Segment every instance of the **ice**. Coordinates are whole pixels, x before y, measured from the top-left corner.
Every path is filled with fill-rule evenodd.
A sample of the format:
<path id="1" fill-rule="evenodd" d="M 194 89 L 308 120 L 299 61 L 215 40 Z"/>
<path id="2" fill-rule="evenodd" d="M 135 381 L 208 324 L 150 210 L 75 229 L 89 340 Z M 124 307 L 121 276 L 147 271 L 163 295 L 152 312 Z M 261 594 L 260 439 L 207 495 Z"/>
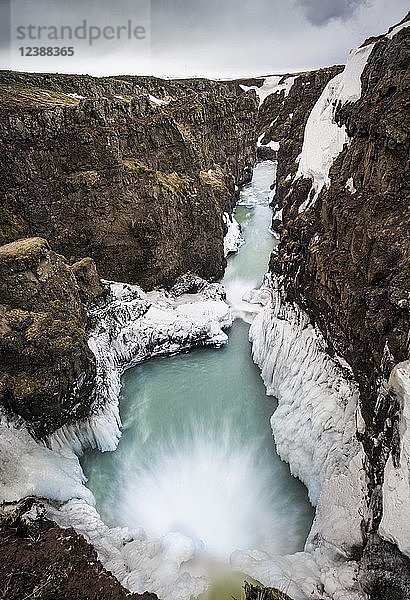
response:
<path id="1" fill-rule="evenodd" d="M 34 440 L 23 425 L 7 422 L 6 417 L 0 416 L 0 504 L 4 502 L 16 502 L 27 496 L 34 496 L 64 502 L 74 497 L 80 498 L 92 504 L 94 500 L 91 492 L 83 485 L 84 477 L 80 466 L 76 458 L 66 458 L 55 453 Z"/>
<path id="2" fill-rule="evenodd" d="M 252 352 L 254 360 L 262 370 L 261 375 L 269 395 L 274 395 L 278 400 L 278 407 L 271 420 L 278 452 L 282 459 L 289 463 L 292 473 L 303 481 L 307 487 L 312 502 L 316 504 L 325 479 L 341 470 L 356 444 L 354 415 L 357 401 L 357 388 L 352 380 L 346 379 L 345 372 L 327 353 L 323 339 L 319 332 L 312 327 L 306 314 L 296 305 L 284 302 L 279 287 L 272 281 L 272 302 L 257 315 L 250 328 L 250 339 L 253 344 Z"/>
<path id="3" fill-rule="evenodd" d="M 91 309 L 89 317 L 96 324 L 90 334 L 88 343 L 97 360 L 97 375 L 93 406 L 89 418 L 62 427 L 49 437 L 48 443 L 51 448 L 67 456 L 81 455 L 84 449 L 90 447 L 106 451 L 115 450 L 121 434 L 121 423 L 118 408 L 118 400 L 121 384 L 121 375 L 125 369 L 154 356 L 173 354 L 200 345 L 222 346 L 229 340 L 223 329 L 232 324 L 231 310 L 223 299 L 224 291 L 220 284 L 210 284 L 198 278 L 202 285 L 201 293 L 176 296 L 163 291 L 144 292 L 139 286 L 109 282 L 105 283 L 109 293 L 104 305 Z"/>
<path id="4" fill-rule="evenodd" d="M 277 93 L 283 91 L 285 92 L 285 97 L 287 97 L 295 80 L 296 80 L 297 76 L 286 76 L 284 83 L 279 83 L 283 77 L 283 75 L 272 75 L 274 76 L 269 76 L 264 79 L 262 86 L 250 86 L 240 85 L 241 88 L 246 92 L 250 90 L 254 90 L 259 98 L 259 106 L 261 106 L 266 98 L 272 94 Z"/>
<path id="5" fill-rule="evenodd" d="M 224 239 L 224 255 L 226 258 L 229 254 L 237 252 L 240 246 L 243 245 L 244 241 L 241 231 L 240 226 L 234 217 L 225 212 L 223 216 L 224 221 L 228 229 Z"/>
<path id="6" fill-rule="evenodd" d="M 290 466 L 291 472 L 306 483 L 311 500 L 316 506 L 315 518 L 303 552 L 285 556 L 273 556 L 257 551 L 235 552 L 232 558 L 233 566 L 253 576 L 263 584 L 283 590 L 296 600 L 312 597 L 331 598 L 335 600 L 363 600 L 357 582 L 358 564 L 350 558 L 352 547 L 362 544 L 361 522 L 366 513 L 366 486 L 363 449 L 356 439 L 356 419 L 361 418 L 357 408 L 358 391 L 350 369 L 327 353 L 324 339 L 318 330 L 312 327 L 306 314 L 295 304 L 285 301 L 280 281 L 267 276 L 264 283 L 270 284 L 271 299 L 253 321 L 250 331 L 254 361 L 259 365 L 268 394 L 276 396 L 279 404 L 271 420 L 278 453 Z"/>
<path id="7" fill-rule="evenodd" d="M 351 50 L 344 71 L 329 81 L 309 115 L 305 130 L 303 144 L 296 179 L 302 177 L 312 179 L 312 190 L 305 202 L 300 205 L 299 212 L 303 211 L 315 202 L 322 188 L 330 185 L 329 171 L 335 159 L 340 153 L 348 140 L 345 126 L 339 126 L 334 119 L 338 107 L 349 102 L 355 102 L 361 97 L 361 76 L 374 44 L 370 44 L 366 46 Z"/>
<path id="8" fill-rule="evenodd" d="M 409 517 L 410 497 L 410 360 L 397 364 L 392 371 L 389 381 L 389 388 L 395 393 L 401 404 L 402 411 L 399 425 L 400 449 L 398 464 L 394 464 L 392 455 L 390 455 L 385 467 L 383 489 L 383 515 L 379 531 L 382 537 L 397 545 L 404 554 L 410 557 L 410 521 Z"/>
<path id="9" fill-rule="evenodd" d="M 58 509 L 48 505 L 47 515 L 63 527 L 72 527 L 92 544 L 104 566 L 129 590 L 141 594 L 148 590 L 167 600 L 189 600 L 203 592 L 209 584 L 208 578 L 194 576 L 189 573 L 186 563 L 196 556 L 198 549 L 192 539 L 179 533 L 171 532 L 160 538 L 148 538 L 143 530 L 126 528 L 110 528 L 104 524 L 96 510 L 83 500 L 73 499 Z"/>

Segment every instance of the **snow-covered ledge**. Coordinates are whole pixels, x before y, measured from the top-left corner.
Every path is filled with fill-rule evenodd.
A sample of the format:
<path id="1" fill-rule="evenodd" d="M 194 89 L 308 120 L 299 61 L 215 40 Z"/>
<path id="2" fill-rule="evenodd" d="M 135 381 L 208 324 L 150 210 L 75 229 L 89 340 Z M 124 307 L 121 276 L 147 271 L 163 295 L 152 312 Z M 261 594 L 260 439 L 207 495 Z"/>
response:
<path id="1" fill-rule="evenodd" d="M 223 215 L 224 222 L 227 227 L 227 232 L 224 238 L 224 256 L 226 257 L 232 253 L 236 253 L 239 249 L 244 243 L 244 239 L 242 235 L 240 226 L 233 215 L 229 215 L 226 211 Z"/>
<path id="2" fill-rule="evenodd" d="M 89 317 L 94 325 L 90 333 L 88 344 L 95 356 L 97 365 L 97 375 L 92 412 L 89 418 L 62 427 L 49 437 L 48 444 L 51 449 L 70 456 L 73 452 L 80 456 L 86 447 L 98 448 L 102 451 L 114 450 L 121 435 L 121 426 L 118 405 L 122 374 L 124 370 L 151 357 L 174 354 L 201 345 L 221 346 L 228 342 L 228 338 L 223 329 L 230 326 L 232 322 L 231 310 L 225 301 L 224 288 L 219 284 L 211 284 L 196 276 L 188 275 L 179 280 L 170 293 L 163 290 L 144 292 L 139 286 L 112 282 L 103 282 L 108 292 L 107 298 L 89 310 Z"/>

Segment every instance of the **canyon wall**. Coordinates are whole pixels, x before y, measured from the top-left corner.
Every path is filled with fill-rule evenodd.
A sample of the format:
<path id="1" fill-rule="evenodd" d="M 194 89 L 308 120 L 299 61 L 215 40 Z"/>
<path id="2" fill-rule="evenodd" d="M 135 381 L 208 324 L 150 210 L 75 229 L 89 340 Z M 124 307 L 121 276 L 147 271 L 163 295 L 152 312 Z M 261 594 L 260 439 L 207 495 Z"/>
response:
<path id="1" fill-rule="evenodd" d="M 236 186 L 249 177 L 255 158 L 255 128 L 256 98 L 244 93 L 235 82 L 219 83 L 203 80 L 166 81 L 152 78 L 122 77 L 96 79 L 86 76 L 48 75 L 1 72 L 0 77 L 0 172 L 1 176 L 0 243 L 8 243 L 19 238 L 38 236 L 46 238 L 54 250 L 73 262 L 89 255 L 95 260 L 100 276 L 112 280 L 138 283 L 148 289 L 158 285 L 171 285 L 178 276 L 190 271 L 209 279 L 218 279 L 224 270 L 223 239 L 226 229 L 222 213 L 232 211 Z"/>
<path id="2" fill-rule="evenodd" d="M 149 289 L 158 285 L 171 286 L 179 276 L 191 271 L 212 280 L 221 277 L 225 266 L 224 237 L 227 228 L 224 213 L 232 212 L 237 186 L 249 179 L 255 158 L 256 134 L 255 125 L 256 99 L 243 92 L 236 82 L 218 83 L 199 79 L 175 81 L 132 77 L 100 78 L 81 76 L 1 72 L 0 77 L 0 226 L 1 310 L 2 314 L 1 343 L 0 403 L 27 420 L 36 436 L 43 436 L 88 414 L 95 377 L 95 361 L 87 345 L 86 305 L 102 293 L 98 276 L 118 281 L 136 282 Z"/>
<path id="3" fill-rule="evenodd" d="M 275 328 L 295 304 L 304 310 L 310 321 L 323 335 L 327 353 L 350 369 L 359 390 L 356 437 L 363 449 L 366 478 L 365 505 L 361 520 L 363 541 L 359 553 L 353 536 L 350 550 L 345 546 L 346 555 L 362 564 L 358 576 L 362 592 L 374 600 L 388 597 L 403 599 L 410 594 L 408 512 L 409 489 L 407 484 L 409 467 L 408 432 L 408 338 L 409 332 L 410 252 L 408 238 L 410 224 L 408 156 L 410 144 L 408 108 L 409 88 L 409 36 L 408 19 L 385 35 L 369 40 L 351 54 L 343 74 L 338 67 L 313 76 L 327 84 L 317 102 L 313 101 L 310 110 L 296 119 L 298 108 L 291 100 L 298 78 L 285 98 L 273 97 L 262 104 L 259 120 L 270 127 L 261 142 L 266 145 L 272 138 L 280 143 L 277 188 L 274 200 L 274 228 L 281 234 L 280 244 L 270 260 L 270 271 L 285 300 L 285 308 L 274 312 Z"/>

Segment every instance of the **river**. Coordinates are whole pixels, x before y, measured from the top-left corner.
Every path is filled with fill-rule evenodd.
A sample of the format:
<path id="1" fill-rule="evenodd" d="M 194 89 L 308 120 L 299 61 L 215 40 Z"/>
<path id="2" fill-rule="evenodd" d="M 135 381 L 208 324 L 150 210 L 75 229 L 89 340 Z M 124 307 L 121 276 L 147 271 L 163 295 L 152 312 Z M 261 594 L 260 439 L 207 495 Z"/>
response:
<path id="1" fill-rule="evenodd" d="M 89 487 L 95 495 L 97 508 L 108 525 L 142 527 L 149 536 L 160 537 L 171 531 L 181 533 L 195 540 L 199 558 L 190 568 L 201 575 L 201 560 L 207 572 L 210 563 L 228 566 L 230 554 L 237 549 L 253 548 L 275 554 L 293 553 L 302 549 L 312 521 L 313 510 L 308 501 L 305 487 L 290 474 L 289 467 L 278 458 L 270 426 L 270 417 L 276 406 L 275 399 L 267 396 L 258 370 L 251 358 L 248 334 L 253 307 L 241 299 L 244 291 L 260 286 L 275 241 L 269 230 L 272 213 L 268 203 L 269 188 L 275 176 L 273 163 L 267 161 L 256 166 L 252 183 L 243 188 L 235 216 L 241 227 L 246 243 L 229 260 L 223 282 L 236 319 L 229 332 L 229 343 L 221 349 L 196 349 L 188 353 L 150 360 L 127 371 L 123 377 L 120 409 L 124 430 L 118 447 L 113 453 L 87 452 L 82 461 Z"/>

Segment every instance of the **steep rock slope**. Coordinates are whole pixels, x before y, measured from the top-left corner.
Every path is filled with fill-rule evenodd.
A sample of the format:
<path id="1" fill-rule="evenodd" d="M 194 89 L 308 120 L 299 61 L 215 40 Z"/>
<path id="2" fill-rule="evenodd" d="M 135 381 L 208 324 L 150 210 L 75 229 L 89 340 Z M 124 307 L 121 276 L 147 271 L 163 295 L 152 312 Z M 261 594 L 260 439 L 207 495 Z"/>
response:
<path id="1" fill-rule="evenodd" d="M 240 183 L 254 161 L 256 136 L 254 122 L 256 107 L 255 98 L 243 92 L 236 83 L 220 83 L 198 80 L 175 82 L 133 77 L 95 79 L 85 76 L 44 75 L 3 72 L 0 76 L 0 133 L 1 213 L 0 244 L 29 236 L 44 236 L 55 250 L 72 262 L 89 255 L 94 259 L 101 276 L 119 281 L 137 282 L 149 289 L 157 285 L 171 285 L 179 275 L 191 270 L 206 278 L 219 278 L 224 267 L 223 240 L 226 229 L 222 215 L 232 209 L 236 183 Z M 149 90 L 156 91 L 161 97 L 154 96 Z"/>
<path id="2" fill-rule="evenodd" d="M 85 302 L 100 295 L 102 291 L 92 259 L 84 259 L 70 267 L 61 256 L 51 250 L 46 240 L 39 238 L 28 238 L 0 246 L 0 404 L 10 411 L 24 418 L 31 426 L 33 432 L 41 437 L 53 431 L 65 423 L 85 416 L 91 404 L 91 397 L 95 376 L 95 360 L 87 344 Z"/>
<path id="3" fill-rule="evenodd" d="M 304 131 L 309 114 L 328 81 L 342 71 L 342 66 L 337 65 L 313 71 L 300 73 L 295 75 L 283 75 L 278 86 L 292 78 L 292 84 L 287 95 L 284 89 L 268 96 L 261 105 L 258 114 L 258 132 L 260 136 L 260 150 L 271 142 L 279 142 L 276 156 L 278 163 L 276 188 L 273 203 L 277 210 L 282 209 L 281 201 L 289 189 L 291 177 L 297 172 L 297 159 L 302 149 Z"/>
<path id="4" fill-rule="evenodd" d="M 408 485 L 409 456 L 408 443 L 408 391 L 406 396 L 406 373 L 408 369 L 409 298 L 410 284 L 409 274 L 410 254 L 408 239 L 410 224 L 408 156 L 409 152 L 409 28 L 401 24 L 384 36 L 371 40 L 352 53 L 344 74 L 331 79 L 307 119 L 299 164 L 292 167 L 286 157 L 279 181 L 278 207 L 283 209 L 279 252 L 271 257 L 270 270 L 285 292 L 288 304 L 295 302 L 305 310 L 311 321 L 324 334 L 329 354 L 343 357 L 351 367 L 360 392 L 356 435 L 363 446 L 367 479 L 366 511 L 362 523 L 365 547 L 361 574 L 363 589 L 372 599 L 381 598 L 388 587 L 396 599 L 408 598 L 410 587 L 408 560 L 399 551 L 410 553 L 408 529 Z M 284 130 L 276 139 L 286 149 L 288 133 Z M 295 146 L 300 146 L 300 136 L 297 130 Z M 285 173 L 288 189 L 282 184 Z M 376 532 L 394 544 L 383 541 Z M 392 576 L 393 563 L 397 572 Z"/>

